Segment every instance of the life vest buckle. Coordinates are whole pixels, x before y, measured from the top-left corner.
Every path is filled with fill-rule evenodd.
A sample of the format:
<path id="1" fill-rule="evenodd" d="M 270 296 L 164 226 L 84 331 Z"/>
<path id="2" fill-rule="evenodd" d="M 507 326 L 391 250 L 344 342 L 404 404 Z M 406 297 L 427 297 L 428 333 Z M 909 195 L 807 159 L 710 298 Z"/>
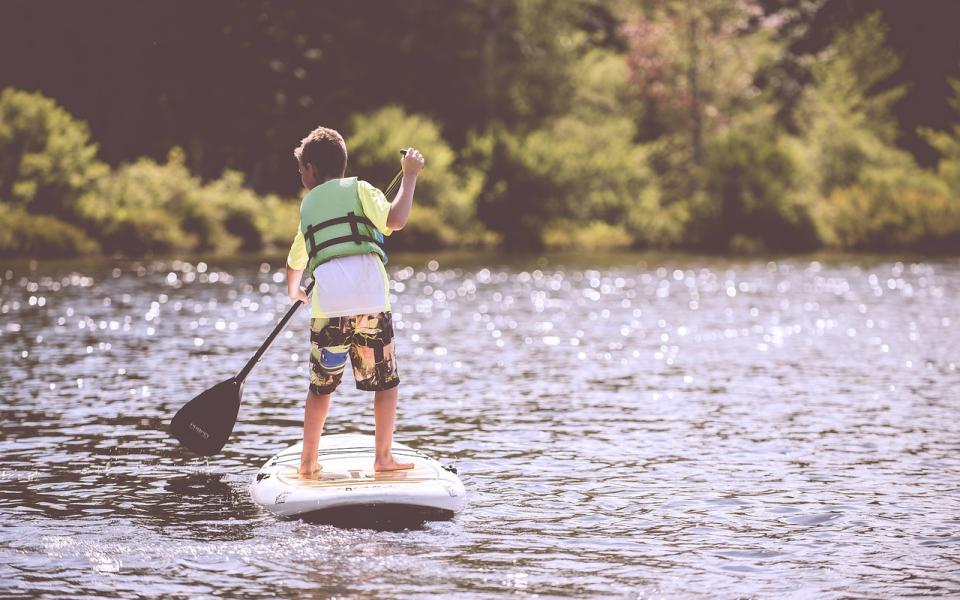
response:
<path id="1" fill-rule="evenodd" d="M 362 239 L 358 227 L 358 220 L 354 212 L 350 211 L 347 215 L 352 236 L 354 243 L 361 244 L 363 240 Z"/>

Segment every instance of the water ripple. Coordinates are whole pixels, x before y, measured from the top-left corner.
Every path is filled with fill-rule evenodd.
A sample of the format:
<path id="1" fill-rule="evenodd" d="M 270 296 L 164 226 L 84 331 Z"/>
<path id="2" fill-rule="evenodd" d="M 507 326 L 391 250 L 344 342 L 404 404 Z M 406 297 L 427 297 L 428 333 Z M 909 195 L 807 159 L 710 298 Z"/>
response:
<path id="1" fill-rule="evenodd" d="M 393 257 L 390 270 L 402 382 L 398 438 L 457 465 L 471 495 L 469 508 L 456 519 L 405 532 L 350 530 L 275 519 L 252 504 L 245 488 L 265 458 L 300 435 L 308 352 L 307 315 L 299 314 L 247 380 L 240 422 L 221 457 L 193 458 L 166 436 L 166 421 L 185 400 L 238 371 L 287 306 L 282 261 L 240 259 L 218 263 L 178 261 L 11 265 L 0 269 L 0 389 L 2 502 L 0 588 L 4 595 L 231 596 L 493 597 L 505 594 L 589 597 L 865 596 L 954 595 L 958 593 L 960 430 L 957 417 L 960 265 L 956 260 L 901 262 L 865 257 L 786 258 L 774 261 L 645 255 L 517 258 L 453 255 L 428 258 Z M 345 382 L 334 401 L 328 432 L 373 431 L 370 398 Z"/>

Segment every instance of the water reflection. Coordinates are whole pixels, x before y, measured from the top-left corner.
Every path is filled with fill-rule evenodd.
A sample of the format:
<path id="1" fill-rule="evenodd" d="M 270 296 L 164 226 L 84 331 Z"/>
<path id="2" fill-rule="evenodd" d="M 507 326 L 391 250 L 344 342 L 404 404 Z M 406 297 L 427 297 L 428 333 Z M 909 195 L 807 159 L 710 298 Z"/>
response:
<path id="1" fill-rule="evenodd" d="M 652 255 L 503 258 L 451 254 L 438 257 L 392 257 L 391 270 L 401 378 L 400 440 L 456 464 L 472 496 L 467 510 L 455 520 L 403 531 L 348 530 L 269 517 L 250 502 L 246 486 L 265 459 L 300 436 L 308 344 L 306 314 L 294 321 L 247 380 L 238 426 L 222 457 L 206 460 L 191 457 L 166 436 L 166 421 L 187 399 L 239 370 L 287 307 L 282 262 L 275 259 L 24 265 L 0 266 L 0 388 L 3 579 L 8 590 L 105 595 L 454 595 L 482 597 L 507 593 L 555 595 L 916 595 L 957 593 L 955 484 L 960 471 L 956 409 L 960 267 L 956 260 L 901 262 L 865 257 L 813 257 L 762 261 Z M 373 431 L 370 397 L 343 385 L 327 425 L 331 432 Z"/>

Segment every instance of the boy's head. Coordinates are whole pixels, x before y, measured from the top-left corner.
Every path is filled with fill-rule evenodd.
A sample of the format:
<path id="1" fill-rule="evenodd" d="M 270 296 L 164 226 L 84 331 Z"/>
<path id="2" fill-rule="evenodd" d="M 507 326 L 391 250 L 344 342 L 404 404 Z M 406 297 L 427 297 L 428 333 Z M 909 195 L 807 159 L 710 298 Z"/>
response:
<path id="1" fill-rule="evenodd" d="M 335 130 L 323 127 L 318 127 L 305 137 L 293 152 L 299 164 L 302 183 L 309 189 L 329 179 L 340 178 L 344 177 L 347 161 L 347 151 L 345 143 L 341 135 Z"/>

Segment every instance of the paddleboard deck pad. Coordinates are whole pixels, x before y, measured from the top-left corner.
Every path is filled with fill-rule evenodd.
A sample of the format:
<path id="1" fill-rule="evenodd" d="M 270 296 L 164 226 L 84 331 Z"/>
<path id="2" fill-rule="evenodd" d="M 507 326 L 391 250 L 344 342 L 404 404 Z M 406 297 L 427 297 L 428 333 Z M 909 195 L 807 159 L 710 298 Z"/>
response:
<path id="1" fill-rule="evenodd" d="M 421 452 L 399 443 L 393 443 L 392 451 L 397 462 L 414 462 L 414 469 L 378 473 L 374 471 L 374 436 L 357 434 L 322 435 L 318 455 L 321 471 L 309 477 L 299 475 L 302 442 L 289 447 L 274 456 L 260 469 L 249 488 L 254 502 L 278 516 L 303 518 L 323 522 L 347 521 L 357 523 L 391 520 L 441 520 L 451 518 L 466 505 L 466 492 L 457 475 Z"/>

